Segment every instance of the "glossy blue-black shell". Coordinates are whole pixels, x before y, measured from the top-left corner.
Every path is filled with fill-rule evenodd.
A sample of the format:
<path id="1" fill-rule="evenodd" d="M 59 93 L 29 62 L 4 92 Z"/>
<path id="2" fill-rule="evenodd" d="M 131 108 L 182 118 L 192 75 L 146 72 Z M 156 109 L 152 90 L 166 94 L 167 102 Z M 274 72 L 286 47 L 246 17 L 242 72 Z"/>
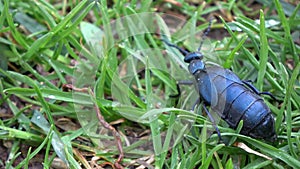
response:
<path id="1" fill-rule="evenodd" d="M 261 97 L 250 89 L 246 87 L 242 81 L 235 74 L 229 70 L 216 66 L 213 66 L 202 69 L 195 71 L 193 74 L 196 80 L 196 87 L 199 93 L 201 99 L 206 103 L 210 105 L 212 110 L 218 113 L 220 117 L 224 120 L 229 124 L 231 128 L 236 128 L 241 119 L 244 123 L 241 133 L 247 135 L 251 136 L 255 138 L 260 138 L 268 140 L 274 140 L 276 136 L 274 125 L 274 120 L 270 110 Z"/>

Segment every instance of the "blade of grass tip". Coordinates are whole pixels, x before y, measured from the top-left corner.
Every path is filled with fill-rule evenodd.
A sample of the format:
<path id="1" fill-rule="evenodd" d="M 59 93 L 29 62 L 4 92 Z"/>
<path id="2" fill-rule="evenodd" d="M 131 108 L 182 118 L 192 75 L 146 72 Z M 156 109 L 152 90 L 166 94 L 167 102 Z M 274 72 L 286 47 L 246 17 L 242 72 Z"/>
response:
<path id="1" fill-rule="evenodd" d="M 18 152 L 20 148 L 20 140 L 16 139 L 15 139 L 13 143 L 8 156 L 8 160 L 14 162 L 14 161 L 16 158 L 17 157 L 20 155 Z"/>
<path id="2" fill-rule="evenodd" d="M 155 166 L 161 168 L 163 164 L 163 160 L 161 155 L 162 151 L 162 142 L 159 129 L 159 125 L 157 116 L 150 116 L 149 119 L 151 121 L 150 124 L 151 133 L 153 142 L 154 149 L 155 155 L 156 153 L 155 160 Z M 148 111 L 152 109 L 153 108 L 152 101 L 153 97 L 151 81 L 150 72 L 149 68 L 148 57 L 144 58 L 146 59 L 145 79 L 146 91 L 147 109 Z"/>
<path id="3" fill-rule="evenodd" d="M 5 24 L 3 24 L 5 20 L 6 16 L 6 13 L 2 11 L 1 14 L 0 15 L 0 30 L 4 30 L 3 29 L 3 25 Z M 1 0 L 0 3 L 0 5 L 3 7 L 3 4 Z M 4 9 L 2 7 L 2 10 Z M 1 31 L 0 32 L 3 33 Z"/>
<path id="4" fill-rule="evenodd" d="M 39 9 L 39 13 L 42 17 L 45 23 L 47 23 L 47 24 L 50 28 L 50 29 L 56 26 L 57 25 L 55 21 L 54 17 L 52 17 L 52 13 L 53 14 L 52 12 L 51 15 L 42 3 L 38 1 L 34 1 L 35 5 L 35 7 L 36 7 Z"/>
<path id="5" fill-rule="evenodd" d="M 174 167 L 175 169 L 177 165 L 178 167 L 178 148 L 177 147 L 179 146 L 175 146 L 172 148 L 171 161 L 170 168 L 174 169 Z"/>
<path id="6" fill-rule="evenodd" d="M 236 130 L 238 135 L 239 132 L 240 133 L 241 130 L 243 126 L 243 120 L 241 120 L 238 124 L 238 126 Z M 229 142 L 228 141 L 228 145 L 230 145 L 234 144 L 235 140 L 236 142 L 237 137 L 236 136 L 232 136 Z"/>
<path id="7" fill-rule="evenodd" d="M 13 19 L 12 14 L 9 10 L 9 3 L 11 2 L 7 1 L 4 1 L 4 4 L 3 13 L 5 13 L 7 23 L 10 28 L 11 32 L 14 38 L 14 40 L 16 40 L 23 48 L 28 49 L 29 49 L 29 45 L 27 44 L 25 38 L 24 40 L 22 36 L 19 32 L 15 26 Z"/>
<path id="8" fill-rule="evenodd" d="M 108 45 L 105 44 L 107 43 L 103 37 L 106 36 L 102 30 L 100 29 L 97 30 L 93 32 L 99 32 L 101 36 L 101 39 L 98 38 L 98 40 L 103 46 L 97 48 L 102 51 L 101 52 L 99 55 L 103 56 L 101 67 L 101 75 L 97 81 L 96 80 L 96 85 L 94 90 L 96 94 L 96 97 L 100 98 L 104 97 L 104 91 L 103 87 L 108 81 L 110 82 L 112 81 L 110 77 L 114 77 L 113 76 L 117 71 L 118 73 L 117 68 L 118 62 L 116 49 L 113 49 L 111 50 L 109 48 L 105 48 L 103 47 Z M 100 63 L 101 58 L 98 58 L 99 65 Z M 109 53 L 108 50 L 110 50 L 110 51 Z"/>
<path id="9" fill-rule="evenodd" d="M 227 58 L 224 64 L 223 63 L 223 67 L 229 69 L 231 66 L 233 62 L 235 54 L 242 46 L 246 40 L 247 40 L 248 36 L 243 36 L 236 47 L 233 49 Z"/>
<path id="10" fill-rule="evenodd" d="M 15 81 L 17 80 L 13 78 L 9 75 L 7 70 L 3 70 L 0 66 L 0 74 L 4 77 L 5 77 L 5 81 L 4 80 L 3 78 L 1 78 L 0 79 L 1 82 L 2 80 L 3 79 L 3 82 L 7 82 L 11 82 L 13 86 L 17 86 L 19 84 Z M 2 91 L 4 90 L 0 90 L 0 92 Z"/>
<path id="11" fill-rule="evenodd" d="M 246 142 L 247 142 L 260 150 L 261 152 L 269 154 L 271 158 L 272 157 L 273 159 L 273 157 L 281 160 L 290 166 L 294 168 L 299 168 L 300 164 L 300 163 L 298 159 L 299 158 L 295 158 L 287 153 L 287 152 L 272 146 L 268 144 L 257 140 L 249 137 L 232 133 L 229 135 L 235 135 L 239 136 L 239 138 Z"/>
<path id="12" fill-rule="evenodd" d="M 162 71 L 166 71 L 168 70 L 166 60 L 163 56 L 161 51 L 155 50 L 153 54 L 155 55 L 155 59 L 156 57 L 157 59 L 155 63 L 157 63 L 157 61 L 160 62 L 160 67 L 161 65 L 160 69 L 164 70 Z M 157 44 L 152 35 L 152 34 L 147 33 L 146 36 L 147 40 L 148 38 L 150 42 L 149 45 L 150 43 L 149 47 L 150 46 L 154 49 L 159 49 L 158 45 Z M 159 16 L 158 15 L 154 16 L 157 18 L 155 20 L 156 22 Z M 157 27 L 159 26 L 157 25 L 156 25 Z M 153 31 L 152 29 L 151 31 Z"/>
<path id="13" fill-rule="evenodd" d="M 161 162 L 159 163 L 163 164 L 160 166 L 163 167 L 164 162 L 165 162 L 169 147 L 170 147 L 171 140 L 172 138 L 172 134 L 176 133 L 174 132 L 175 118 L 175 113 L 171 113 L 169 119 L 169 126 L 167 126 L 168 129 L 166 135 L 163 145 L 163 148 L 161 156 Z"/>
<path id="14" fill-rule="evenodd" d="M 202 162 L 202 153 L 200 152 L 201 150 L 201 146 L 198 141 L 198 140 L 195 141 L 197 142 L 191 145 L 193 146 L 188 146 L 188 148 L 187 152 L 189 152 L 189 154 L 184 157 L 187 162 L 188 160 L 188 164 L 189 163 L 187 167 L 184 168 L 190 168 L 188 169 L 196 168 L 194 167 L 199 165 L 198 164 Z"/>
<path id="15" fill-rule="evenodd" d="M 55 50 L 51 57 L 52 60 L 57 60 L 62 52 L 64 48 L 64 43 L 65 45 L 64 41 L 60 41 L 56 43 L 58 44 L 55 48 Z M 61 57 L 59 58 L 67 59 L 69 58 L 65 58 Z"/>
<path id="16" fill-rule="evenodd" d="M 57 75 L 58 76 L 61 83 L 63 84 L 67 84 L 67 82 L 63 75 L 62 74 L 60 69 L 59 69 L 56 65 L 54 61 L 53 63 L 51 59 L 48 59 L 44 57 L 43 58 L 50 66 L 51 64 L 51 66 L 55 71 Z"/>
<path id="17" fill-rule="evenodd" d="M 205 163 L 202 164 L 201 168 L 206 169 L 208 168 L 212 160 L 214 153 L 221 149 L 221 148 L 225 146 L 224 144 L 220 144 L 216 146 L 211 150 L 210 150 L 207 156 Z"/>
<path id="18" fill-rule="evenodd" d="M 113 35 L 111 30 L 114 30 L 111 27 L 109 16 L 108 14 L 111 13 L 108 11 L 107 4 L 106 0 L 101 0 L 100 3 L 96 3 L 97 7 L 99 7 L 101 15 L 101 19 L 103 23 L 103 32 L 105 32 L 105 42 L 106 46 L 103 46 L 105 50 L 112 48 L 114 44 L 114 40 Z"/>
<path id="19" fill-rule="evenodd" d="M 169 112 L 169 111 L 181 113 L 183 112 L 189 114 L 190 112 L 191 111 L 186 111 L 181 109 L 175 108 L 162 108 L 158 109 L 153 109 L 149 110 L 138 119 L 140 120 L 151 119 L 151 117 L 156 117 L 163 113 L 164 112 Z M 193 115 L 192 113 L 191 115 Z"/>
<path id="20" fill-rule="evenodd" d="M 258 70 L 259 68 L 259 64 L 257 60 L 255 58 L 252 53 L 243 46 L 241 47 L 243 48 L 241 48 L 244 53 L 249 59 L 249 60 L 254 67 Z M 283 89 L 276 80 L 274 80 L 272 76 L 271 77 L 270 73 L 266 72 L 266 77 L 267 79 L 277 90 L 282 91 L 283 91 Z M 226 29 L 234 39 L 236 42 L 240 42 L 239 41 L 232 31 L 229 26 L 221 16 L 218 18 L 220 18 Z M 239 27 L 241 27 L 243 26 L 238 23 L 234 23 Z"/>
<path id="21" fill-rule="evenodd" d="M 95 25 L 91 23 L 83 21 L 81 21 L 80 24 L 80 31 L 83 37 L 84 38 L 87 45 L 90 49 L 93 54 L 97 55 L 98 53 L 102 53 L 103 50 L 102 45 L 98 45 L 103 43 L 104 31 L 103 33 L 102 29 Z"/>
<path id="22" fill-rule="evenodd" d="M 51 164 L 51 159 L 49 162 L 49 153 L 51 149 L 51 141 L 48 141 L 45 152 L 44 162 L 45 166 L 50 166 Z M 52 140 L 52 136 L 53 136 L 52 134 L 51 137 L 48 139 Z"/>
<path id="23" fill-rule="evenodd" d="M 225 165 L 225 168 L 234 168 L 233 161 L 232 163 L 232 158 L 229 158 Z"/>
<path id="24" fill-rule="evenodd" d="M 227 167 L 227 163 L 228 165 L 232 165 L 232 159 L 230 155 L 229 156 L 229 152 L 228 154 L 226 153 L 222 156 L 222 160 L 221 163 L 224 164 L 225 164 L 225 168 L 233 168 L 231 167 Z"/>
<path id="25" fill-rule="evenodd" d="M 84 9 L 89 0 L 85 0 L 81 1 L 74 9 L 73 8 L 69 14 L 64 17 L 56 27 L 51 30 L 52 33 L 53 31 L 53 34 L 57 34 L 57 33 L 65 28 L 67 24 L 69 24 L 70 21 L 74 18 L 75 18 L 78 13 L 80 13 L 80 11 Z M 92 2 L 90 3 L 94 3 L 96 2 Z"/>
<path id="26" fill-rule="evenodd" d="M 83 155 L 84 154 L 80 154 L 82 153 L 80 152 L 76 149 L 74 149 L 73 152 L 74 155 L 71 157 L 75 156 L 78 161 L 80 162 L 81 166 L 83 166 L 83 167 L 88 169 L 92 169 L 92 167 L 91 167 L 89 162 L 87 160 Z"/>
<path id="27" fill-rule="evenodd" d="M 36 6 L 42 6 L 47 9 L 44 10 L 50 11 L 49 12 L 53 17 L 54 18 L 61 20 L 61 18 L 62 18 L 64 17 L 60 15 L 62 14 L 58 13 L 61 11 L 59 11 L 51 4 L 47 1 L 45 0 L 42 0 L 38 1 L 34 1 L 36 4 Z M 47 21 L 46 23 L 48 23 Z"/>
<path id="28" fill-rule="evenodd" d="M 291 35 L 290 27 L 288 23 L 287 18 L 286 19 L 285 14 L 280 1 L 279 0 L 275 0 L 275 5 L 280 19 L 285 33 L 285 38 L 289 43 L 290 44 L 284 47 L 290 48 L 291 52 L 293 55 L 294 62 L 297 63 L 299 62 L 299 54 L 298 56 L 297 51 Z"/>
<path id="29" fill-rule="evenodd" d="M 152 87 L 150 73 L 149 63 L 149 59 L 146 55 L 146 65 L 145 76 L 146 94 L 147 106 L 147 110 L 149 110 L 153 109 L 153 98 Z"/>
<path id="30" fill-rule="evenodd" d="M 29 156 L 31 152 L 32 148 L 33 147 L 29 147 L 26 158 L 25 157 L 25 162 L 24 167 L 25 165 L 24 169 L 28 169 L 29 163 L 29 159 L 30 161 L 29 157 L 31 156 Z"/>
<path id="31" fill-rule="evenodd" d="M 82 93 L 76 92 L 73 93 L 69 92 L 63 92 L 58 90 L 46 89 L 40 89 L 42 93 L 43 97 L 67 102 L 83 104 L 87 106 L 90 105 L 92 105 L 89 95 L 86 94 L 81 92 Z M 15 87 L 13 88 L 8 88 L 3 91 L 9 94 L 14 94 L 20 96 L 18 97 L 25 96 L 29 96 L 29 97 L 33 96 L 37 96 L 35 89 L 32 89 Z M 107 100 L 101 99 L 103 100 L 100 99 L 105 106 L 110 106 L 111 104 L 111 102 Z M 39 105 L 42 103 L 38 102 L 37 104 Z M 15 111 L 18 112 L 20 111 Z"/>
<path id="32" fill-rule="evenodd" d="M 260 57 L 259 63 L 259 67 L 257 80 L 257 84 L 258 90 L 263 91 L 263 85 L 264 77 L 266 72 L 268 57 L 268 43 L 266 34 L 265 21 L 264 14 L 262 10 L 260 10 L 260 54 L 259 59 Z"/>
<path id="33" fill-rule="evenodd" d="M 275 128 L 276 126 L 276 133 L 278 133 L 282 126 L 283 119 L 287 120 L 286 119 L 284 111 L 285 113 L 285 110 L 287 102 L 286 95 L 287 89 L 285 89 L 285 94 L 284 92 L 285 99 L 284 97 L 283 102 L 279 110 L 279 112 L 276 117 Z M 287 69 L 283 63 L 281 62 L 279 62 L 279 69 L 278 69 L 280 76 L 282 82 L 284 87 L 288 86 L 289 75 Z"/>
<path id="34" fill-rule="evenodd" d="M 65 153 L 66 151 L 66 156 L 68 160 L 69 166 L 73 166 L 70 168 L 81 169 L 81 167 L 79 163 L 74 159 L 73 154 L 72 154 L 68 151 L 66 149 Z"/>
<path id="35" fill-rule="evenodd" d="M 78 130 L 73 131 L 68 135 L 62 137 L 62 140 L 72 141 L 73 140 L 84 134 L 85 132 L 83 128 L 79 128 Z"/>
<path id="36" fill-rule="evenodd" d="M 33 81 L 34 86 L 33 86 L 35 91 L 37 94 L 38 99 L 41 103 L 42 106 L 49 121 L 51 125 L 55 125 L 55 123 L 53 117 L 52 117 L 50 108 L 48 104 L 44 98 L 40 89 Z M 55 130 L 57 131 L 56 128 Z"/>
<path id="37" fill-rule="evenodd" d="M 255 53 L 259 53 L 260 48 L 260 44 L 257 42 L 259 41 L 256 37 L 256 32 L 259 32 L 259 28 L 257 28 L 256 23 L 254 29 L 255 30 L 251 29 L 251 26 L 255 23 L 248 21 L 250 22 L 246 22 L 248 18 L 244 18 L 246 19 L 241 19 L 241 21 L 235 22 L 233 23 L 236 24 L 241 30 L 242 28 L 242 31 L 246 33 L 251 41 L 252 44 L 251 44 L 254 49 Z M 256 69 L 259 70 L 259 62 L 255 57 L 251 59 L 254 60 L 255 60 L 258 68 Z M 252 55 L 254 56 L 253 53 Z"/>
<path id="38" fill-rule="evenodd" d="M 107 74 L 111 72 L 115 72 L 113 70 L 109 69 L 108 65 L 107 67 L 108 58 L 107 56 L 102 60 L 101 69 L 101 75 L 98 80 L 97 78 L 96 84 L 94 88 L 94 91 L 98 92 L 96 94 L 97 99 L 98 98 L 104 98 L 104 90 L 103 86 L 105 86 L 105 81 L 106 81 L 108 77 Z"/>
<path id="39" fill-rule="evenodd" d="M 29 133 L 25 131 L 20 131 L 20 130 L 7 127 L 3 126 L 0 126 L 0 130 L 1 129 L 5 131 L 8 131 L 8 135 L 6 136 L 10 139 L 14 139 L 16 138 L 20 139 L 29 140 L 33 142 L 40 142 L 43 138 L 40 136 L 35 134 Z"/>
<path id="40" fill-rule="evenodd" d="M 139 155 L 148 156 L 153 155 L 153 151 L 149 150 L 139 150 L 139 147 L 145 145 L 148 141 L 149 140 L 145 140 L 141 139 L 133 143 L 129 146 L 128 146 L 125 148 L 124 149 L 125 152 L 132 154 Z"/>
<path id="41" fill-rule="evenodd" d="M 264 168 L 272 163 L 272 162 L 273 161 L 269 160 L 266 161 L 261 158 L 259 158 L 250 163 L 246 165 L 243 169 L 247 169 L 260 168 Z"/>
<path id="42" fill-rule="evenodd" d="M 292 21 L 293 22 L 294 21 L 298 14 L 300 10 L 300 2 L 296 7 L 292 14 L 289 18 L 289 21 L 290 25 L 293 25 Z"/>
<path id="43" fill-rule="evenodd" d="M 234 5 L 236 5 L 236 1 L 234 0 L 230 1 L 229 2 L 228 9 L 226 10 L 231 11 Z"/>
<path id="44" fill-rule="evenodd" d="M 21 156 L 21 152 L 19 152 L 9 160 L 5 165 L 5 169 L 9 169 L 13 168 L 12 163 L 13 165 L 13 161 L 14 163 L 16 159 L 20 154 Z"/>
<path id="45" fill-rule="evenodd" d="M 168 74 L 164 73 L 168 71 L 164 70 L 166 71 L 160 70 L 152 69 L 153 74 L 155 75 L 164 82 L 164 84 L 172 89 L 172 90 L 177 92 L 177 89 L 176 82 L 168 77 L 171 76 L 167 73 Z"/>
<path id="46" fill-rule="evenodd" d="M 196 26 L 197 18 L 199 18 L 199 12 L 198 14 L 197 10 L 191 18 L 189 22 L 191 25 L 189 34 L 192 35 L 196 35 Z M 190 46 L 194 46 L 194 49 L 197 49 L 198 47 L 198 43 L 196 46 L 196 42 L 195 37 L 197 36 L 190 36 L 189 38 L 190 44 L 193 44 Z M 202 41 L 204 40 L 202 39 L 201 39 Z"/>
<path id="47" fill-rule="evenodd" d="M 216 160 L 217 166 L 213 168 L 225 169 L 224 168 L 222 164 L 221 160 L 217 152 L 214 152 L 214 155 Z"/>
<path id="48" fill-rule="evenodd" d="M 19 114 L 19 112 L 21 112 L 15 104 L 9 99 L 6 100 L 6 101 L 8 104 L 10 108 L 15 116 L 18 115 L 18 122 L 23 125 L 21 126 L 24 127 L 28 132 L 30 128 L 29 126 L 30 122 L 29 118 L 22 113 L 23 114 Z"/>
<path id="49" fill-rule="evenodd" d="M 254 32 L 258 32 L 261 30 L 259 30 L 260 28 L 256 26 L 257 24 L 251 19 L 244 16 L 239 16 L 237 19 L 238 22 L 246 28 L 247 28 Z M 268 29 L 266 29 L 266 33 L 267 37 L 269 37 L 277 41 L 279 45 L 280 44 L 286 44 L 286 42 L 281 36 L 281 35 L 276 32 L 274 32 Z M 266 16 L 268 16 L 267 14 Z"/>
<path id="50" fill-rule="evenodd" d="M 68 164 L 68 160 L 67 162 L 66 157 L 64 150 L 65 145 L 64 144 L 59 136 L 56 131 L 58 129 L 55 129 L 55 124 L 51 123 L 51 126 L 49 123 L 45 118 L 39 111 L 35 110 L 34 109 L 34 113 L 32 119 L 31 117 L 31 121 L 39 127 L 46 133 L 53 132 L 49 129 L 54 129 L 54 133 L 52 138 L 51 141 L 52 146 L 54 150 L 57 154 L 59 158 L 67 164 Z"/>
<path id="51" fill-rule="evenodd" d="M 202 160 L 201 158 L 202 162 L 202 168 L 203 166 L 207 160 L 206 158 L 207 156 L 207 149 L 206 145 L 207 141 L 206 143 L 207 133 L 207 125 L 205 121 L 204 126 L 201 132 L 201 143 L 202 141 L 201 146 Z"/>
<path id="52" fill-rule="evenodd" d="M 291 101 L 291 94 L 294 90 L 294 85 L 296 81 L 298 74 L 299 76 L 300 67 L 300 63 L 298 63 L 294 70 L 288 83 L 287 94 L 286 92 L 285 102 L 287 103 L 286 106 L 287 114 L 286 118 L 287 128 L 287 133 L 289 149 L 290 149 L 291 153 L 294 158 L 298 158 L 297 153 L 296 153 L 294 148 L 293 147 L 293 143 L 291 135 L 292 131 L 292 118 Z"/>
<path id="53" fill-rule="evenodd" d="M 131 8 L 131 12 L 135 14 L 131 17 L 126 17 L 126 21 L 128 22 L 128 25 L 138 25 L 135 23 L 139 23 L 139 27 L 135 26 L 130 26 L 129 28 L 132 35 L 135 35 L 134 40 L 139 50 L 140 49 L 150 49 L 150 47 L 148 43 L 145 39 L 145 35 L 140 34 L 140 32 L 149 32 L 154 31 L 150 29 L 154 26 L 147 25 L 150 23 L 145 23 L 145 19 L 142 18 L 150 18 L 151 15 L 147 14 L 141 15 L 136 14 L 136 12 L 132 9 Z M 151 67 L 155 67 L 165 71 L 167 70 L 165 59 L 161 57 L 161 52 L 157 52 L 157 50 L 141 50 L 142 56 L 149 56 L 149 62 Z M 151 35 L 147 33 L 146 36 L 150 41 L 150 43 L 153 42 L 153 48 L 158 49 L 154 47 L 157 45 L 156 44 L 153 39 Z M 156 76 L 157 71 L 153 71 L 152 74 L 153 72 Z M 158 76 L 158 78 L 162 79 L 162 77 Z M 138 81 L 137 84 L 139 84 Z M 155 58 L 153 59 L 150 58 Z"/>
<path id="54" fill-rule="evenodd" d="M 146 105 L 142 100 L 141 98 L 140 98 L 136 95 L 135 94 L 128 86 L 128 85 L 123 82 L 119 77 L 119 76 L 112 77 L 112 75 L 115 73 L 110 71 L 112 70 L 108 69 L 105 71 L 109 72 L 108 75 L 111 75 L 110 80 L 111 78 L 113 82 L 117 89 L 123 92 L 124 92 L 125 89 L 126 93 L 129 96 L 126 96 L 126 100 L 129 97 L 131 100 L 135 102 L 135 104 L 137 104 L 140 108 L 145 109 L 146 109 Z"/>
<path id="55" fill-rule="evenodd" d="M 91 60 L 93 57 L 87 50 L 84 46 L 83 48 L 80 43 L 72 36 L 68 36 L 64 39 L 62 39 L 62 41 L 67 50 L 68 54 L 73 58 L 76 60 L 80 60 L 79 56 L 77 55 L 73 49 L 75 48 L 82 53 L 82 55 L 86 57 L 89 60 Z"/>
<path id="56" fill-rule="evenodd" d="M 203 34 L 203 30 L 210 24 L 208 23 L 203 24 L 198 27 L 196 27 L 196 24 L 199 14 L 198 12 L 194 12 L 192 16 L 186 23 L 182 28 L 183 29 L 178 29 L 173 35 L 173 39 L 177 41 L 174 41 L 175 44 L 182 41 L 188 40 L 188 41 L 191 45 L 186 47 L 191 48 L 188 50 L 194 50 L 198 48 L 199 46 L 199 44 L 195 43 L 196 34 L 201 31 Z M 179 56 L 181 56 L 180 54 Z"/>
<path id="57" fill-rule="evenodd" d="M 63 29 L 63 31 L 62 31 L 57 34 L 59 36 L 57 37 L 63 38 L 78 30 L 78 28 L 77 30 L 79 24 L 81 23 L 84 18 L 92 8 L 95 4 L 94 3 L 96 2 L 93 2 L 87 5 L 88 6 L 83 6 L 82 9 L 78 10 L 74 18 L 72 18 L 72 22 L 71 25 L 68 26 L 68 29 Z M 73 12 L 73 11 L 74 10 L 70 11 Z M 68 24 L 70 24 L 69 22 Z"/>
<path id="58" fill-rule="evenodd" d="M 22 56 L 23 57 L 19 59 L 22 59 L 24 61 L 31 60 L 33 56 L 35 56 L 39 50 L 40 49 L 44 48 L 47 43 L 51 41 L 54 34 L 52 32 L 48 32 L 48 33 L 42 36 L 36 40 L 34 42 L 29 48 L 26 53 Z"/>
<path id="59" fill-rule="evenodd" d="M 46 168 L 44 169 L 53 169 L 51 168 L 50 167 L 52 163 L 53 165 L 53 162 L 56 156 L 56 154 L 54 151 L 51 155 L 51 157 L 49 157 L 48 161 L 48 165 L 45 161 L 45 165 L 44 166 L 48 167 Z M 60 167 L 64 167 L 60 164 L 62 163 L 59 163 Z"/>
<path id="60" fill-rule="evenodd" d="M 188 128 L 188 125 L 182 125 L 182 127 L 178 133 L 177 136 L 176 140 L 174 141 L 174 145 L 176 145 L 180 143 L 185 136 L 186 132 Z"/>
<path id="61" fill-rule="evenodd" d="M 138 74 L 136 64 L 136 59 L 134 58 L 136 58 L 141 61 L 145 64 L 146 64 L 145 57 L 144 57 L 139 53 L 134 50 L 130 49 L 129 47 L 125 46 L 124 49 L 133 56 L 135 57 L 127 57 L 128 63 L 129 61 L 128 65 L 129 65 L 133 75 L 134 75 Z M 134 79 L 136 83 L 138 89 L 142 89 L 142 85 L 138 77 L 139 76 L 134 76 Z M 145 95 L 140 90 L 138 91 L 140 96 L 141 96 Z"/>
<path id="62" fill-rule="evenodd" d="M 50 127 L 50 128 L 49 132 L 50 131 L 47 135 L 46 138 L 44 138 L 43 142 L 28 156 L 29 160 L 33 158 L 36 155 L 42 150 L 49 140 L 50 137 L 51 139 L 53 132 L 52 127 Z M 18 164 L 15 168 L 15 169 L 19 169 L 24 166 L 24 165 L 26 161 L 26 159 L 23 160 L 23 161 Z"/>
<path id="63" fill-rule="evenodd" d="M 61 58 L 61 56 L 57 59 L 59 60 L 53 60 L 55 59 L 51 58 L 51 62 L 56 66 L 56 70 L 61 72 L 65 73 L 65 77 L 66 75 L 73 76 L 74 74 L 74 68 L 69 67 L 70 63 L 70 60 L 69 59 L 61 60 L 64 58 Z M 56 79 L 56 75 L 51 75 L 49 75 L 47 79 L 51 79 L 52 76 L 54 76 Z M 48 59 L 50 60 L 50 58 L 47 58 Z M 64 79 L 66 78 L 64 77 L 63 77 Z M 44 58 L 46 59 L 46 57 Z M 64 84 L 66 84 L 65 82 Z"/>
<path id="64" fill-rule="evenodd" d="M 13 116 L 13 117 L 8 120 L 10 121 L 5 124 L 8 126 L 13 125 L 13 122 L 14 124 L 16 120 L 20 118 L 20 117 L 25 111 L 30 109 L 32 106 L 33 105 L 28 105 L 19 110 L 19 112 Z M 22 125 L 22 122 L 24 126 L 25 124 L 28 130 L 29 128 L 30 123 L 28 123 L 24 124 L 25 121 L 19 121 Z M 27 122 L 29 122 L 28 120 Z"/>
<path id="65" fill-rule="evenodd" d="M 73 150 L 72 147 L 72 143 L 69 137 L 69 135 L 65 135 L 67 136 L 61 137 L 61 141 L 63 142 L 65 146 L 64 145 L 65 153 L 67 151 L 72 154 Z"/>
<path id="66" fill-rule="evenodd" d="M 55 85 L 50 82 L 50 81 L 40 74 L 21 58 L 20 59 L 20 65 L 26 70 L 27 70 L 35 76 L 40 82 L 44 82 L 47 86 L 53 89 L 58 89 Z M 14 48 L 13 49 L 14 51 Z"/>

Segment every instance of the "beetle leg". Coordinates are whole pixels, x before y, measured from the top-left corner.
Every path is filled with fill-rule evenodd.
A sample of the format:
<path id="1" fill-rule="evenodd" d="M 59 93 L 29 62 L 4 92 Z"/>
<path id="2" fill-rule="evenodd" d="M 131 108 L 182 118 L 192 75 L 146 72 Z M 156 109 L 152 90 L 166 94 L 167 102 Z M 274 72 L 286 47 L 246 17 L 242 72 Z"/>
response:
<path id="1" fill-rule="evenodd" d="M 181 90 L 179 84 L 178 83 L 176 84 L 177 90 L 177 94 L 171 95 L 168 96 L 171 98 L 178 98 L 181 94 Z"/>
<path id="2" fill-rule="evenodd" d="M 180 80 L 182 81 L 178 81 L 177 84 L 182 85 L 192 85 L 195 83 L 193 81 L 189 80 Z"/>
<path id="3" fill-rule="evenodd" d="M 273 94 L 269 92 L 260 92 L 257 94 L 262 95 L 266 95 L 270 96 L 273 100 L 278 101 L 279 101 L 279 100 L 275 98 Z"/>
<path id="4" fill-rule="evenodd" d="M 217 126 L 213 117 L 207 109 L 204 103 L 203 102 L 203 107 L 205 111 L 212 123 L 214 127 L 215 128 L 219 138 L 220 143 L 221 142 L 223 142 L 223 140 L 222 140 L 220 132 Z"/>
<path id="5" fill-rule="evenodd" d="M 251 82 L 253 81 L 249 80 L 245 81 L 243 80 L 242 82 L 254 92 L 259 95 L 261 94 L 259 94 L 260 92 Z"/>
<path id="6" fill-rule="evenodd" d="M 184 81 L 178 81 L 176 84 L 177 90 L 177 94 L 173 94 L 169 95 L 169 98 L 173 98 L 176 99 L 175 104 L 176 105 L 177 105 L 179 101 L 179 97 L 181 94 L 181 90 L 180 85 L 193 85 L 193 81 L 190 81 L 186 80 Z M 199 101 L 198 101 L 196 102 L 195 103 L 194 105 L 193 103 L 193 111 L 195 107 Z"/>
<path id="7" fill-rule="evenodd" d="M 250 80 L 246 80 L 248 81 L 241 81 L 254 92 L 259 95 L 268 95 L 269 96 L 274 100 L 279 101 L 269 92 L 260 92 L 251 82 L 253 81 Z"/>
<path id="8" fill-rule="evenodd" d="M 196 107 L 200 102 L 200 97 L 198 97 L 198 98 L 193 105 L 191 111 L 194 111 Z"/>
<path id="9" fill-rule="evenodd" d="M 177 94 L 171 95 L 168 97 L 175 98 L 176 98 L 180 96 L 181 94 L 180 84 L 181 85 L 193 85 L 193 81 L 178 81 L 176 85 L 177 87 Z"/>

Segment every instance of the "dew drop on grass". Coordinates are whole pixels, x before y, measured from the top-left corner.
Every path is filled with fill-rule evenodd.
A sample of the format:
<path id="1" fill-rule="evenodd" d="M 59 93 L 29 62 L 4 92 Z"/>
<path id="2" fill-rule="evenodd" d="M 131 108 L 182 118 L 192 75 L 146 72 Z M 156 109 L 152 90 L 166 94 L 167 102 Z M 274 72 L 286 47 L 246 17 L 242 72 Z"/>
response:
<path id="1" fill-rule="evenodd" d="M 53 99 L 57 98 L 53 95 L 49 95 L 48 98 Z"/>

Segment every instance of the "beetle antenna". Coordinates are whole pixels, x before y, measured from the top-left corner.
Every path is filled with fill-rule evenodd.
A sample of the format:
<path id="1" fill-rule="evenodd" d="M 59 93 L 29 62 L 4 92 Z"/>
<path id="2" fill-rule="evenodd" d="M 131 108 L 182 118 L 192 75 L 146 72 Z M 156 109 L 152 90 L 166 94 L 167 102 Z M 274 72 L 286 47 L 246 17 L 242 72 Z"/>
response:
<path id="1" fill-rule="evenodd" d="M 198 48 L 198 51 L 199 53 L 204 42 L 204 40 L 207 36 L 211 29 L 211 25 L 212 25 L 213 18 L 210 18 L 208 27 L 207 28 L 203 34 L 202 36 L 202 40 Z"/>
<path id="2" fill-rule="evenodd" d="M 165 39 L 161 39 L 162 41 L 168 45 L 168 46 L 173 47 L 179 50 L 182 54 L 187 55 L 189 52 L 173 44 L 172 44 L 166 40 Z"/>

